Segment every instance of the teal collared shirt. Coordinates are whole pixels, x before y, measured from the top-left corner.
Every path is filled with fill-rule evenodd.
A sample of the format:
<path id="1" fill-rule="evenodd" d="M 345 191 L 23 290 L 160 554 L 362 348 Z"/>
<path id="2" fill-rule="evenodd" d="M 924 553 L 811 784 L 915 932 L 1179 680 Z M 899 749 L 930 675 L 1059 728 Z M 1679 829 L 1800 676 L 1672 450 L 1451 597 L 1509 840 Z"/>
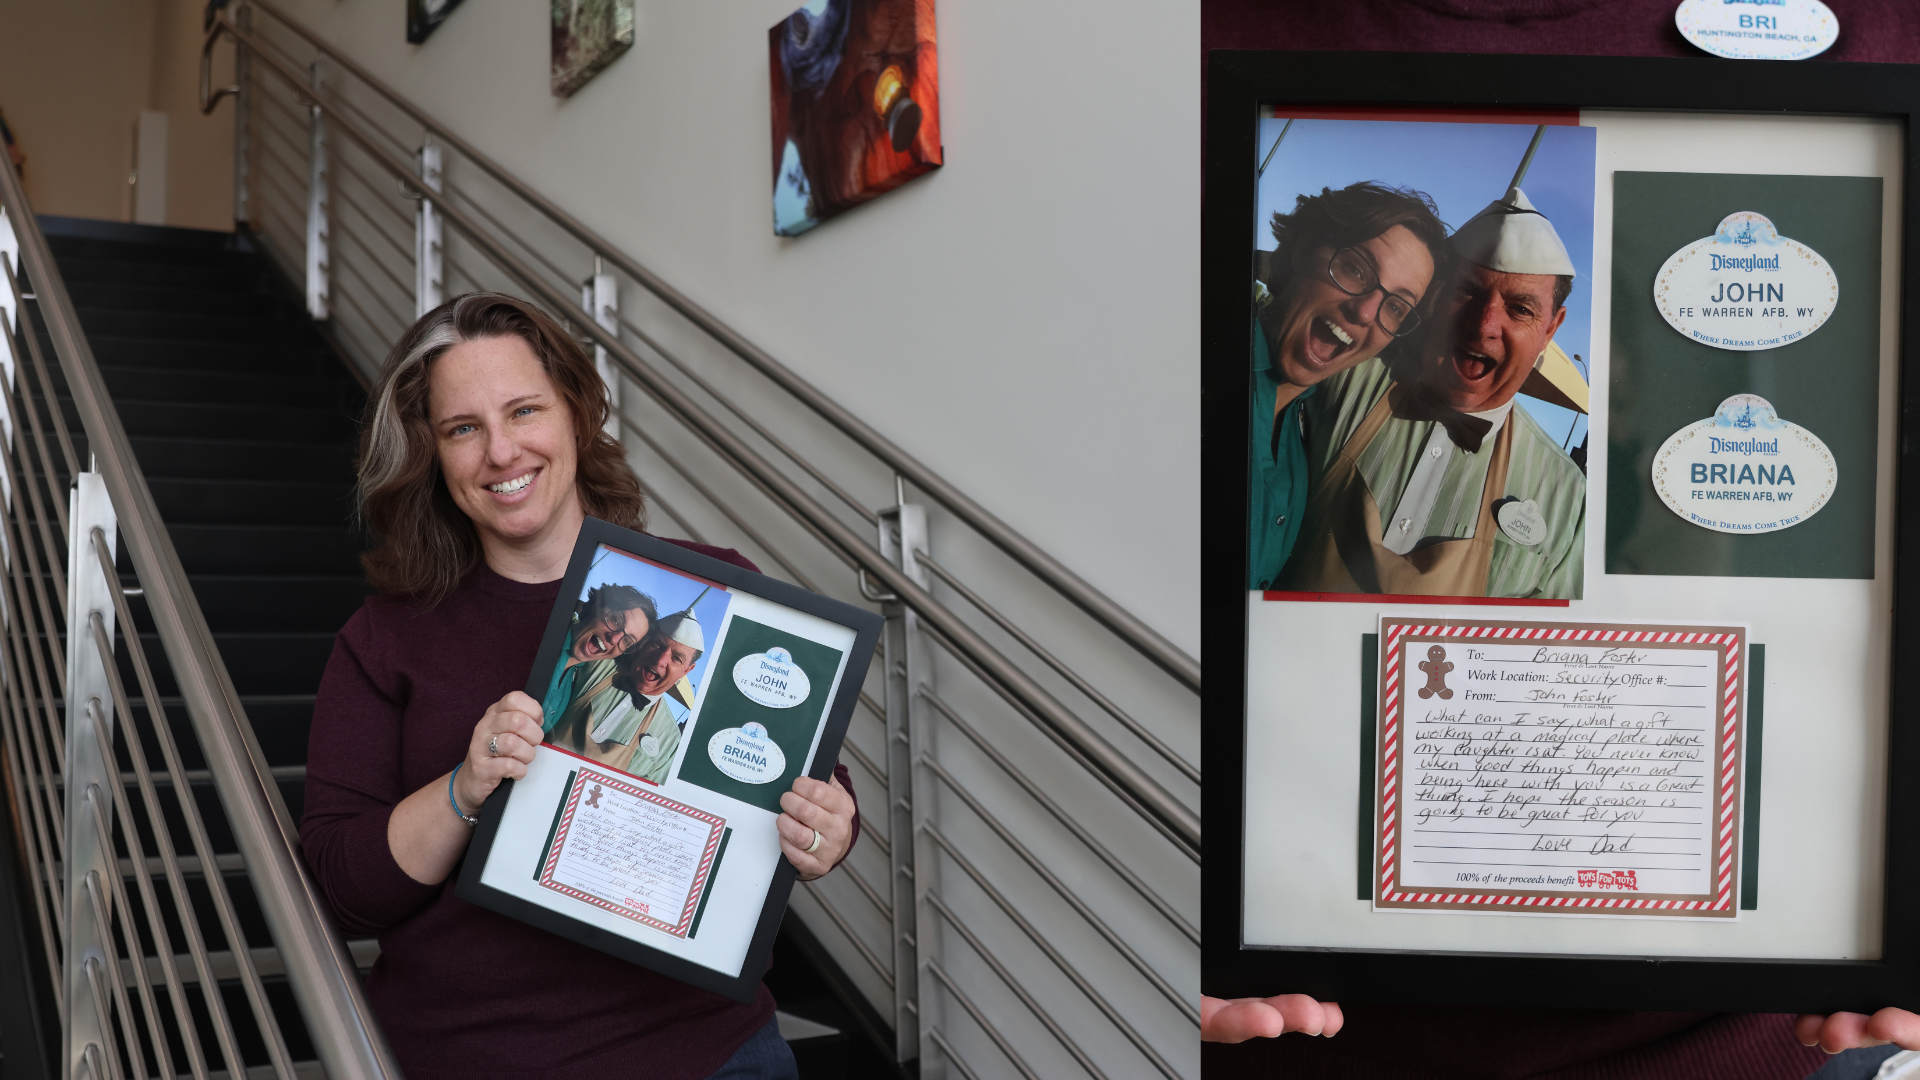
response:
<path id="1" fill-rule="evenodd" d="M 1297 540 L 1308 497 L 1308 471 L 1302 423 L 1302 406 L 1316 391 L 1310 386 L 1275 416 L 1275 405 L 1279 383 L 1263 328 L 1254 323 L 1253 376 L 1251 411 L 1249 554 L 1248 589 L 1264 590 L 1277 580 Z"/>

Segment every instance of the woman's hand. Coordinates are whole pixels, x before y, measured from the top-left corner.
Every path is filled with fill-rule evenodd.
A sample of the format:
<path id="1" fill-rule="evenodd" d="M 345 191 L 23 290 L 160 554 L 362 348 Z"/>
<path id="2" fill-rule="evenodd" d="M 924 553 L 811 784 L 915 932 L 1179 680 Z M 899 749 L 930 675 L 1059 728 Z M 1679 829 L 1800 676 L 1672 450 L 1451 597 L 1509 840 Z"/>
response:
<path id="1" fill-rule="evenodd" d="M 1237 1043 L 1256 1037 L 1272 1038 L 1292 1031 L 1331 1037 L 1343 1027 L 1343 1015 L 1337 1003 L 1317 1001 L 1304 995 L 1292 994 L 1263 998 L 1220 999 L 1202 996 L 1202 1040 L 1212 1042 Z"/>
<path id="2" fill-rule="evenodd" d="M 836 779 L 829 783 L 802 776 L 795 779 L 792 790 L 782 795 L 780 801 L 784 812 L 776 820 L 781 850 L 799 871 L 799 880 L 811 880 L 823 876 L 848 852 L 852 841 L 855 806 L 853 798 Z M 810 854 L 806 849 L 813 844 L 816 829 L 819 835 L 819 846 Z"/>
<path id="3" fill-rule="evenodd" d="M 463 813 L 474 814 L 504 779 L 522 779 L 534 758 L 535 749 L 543 739 L 540 704 L 522 691 L 512 691 L 490 707 L 475 727 L 463 765 L 454 781 L 453 790 Z"/>
<path id="4" fill-rule="evenodd" d="M 1860 1013 L 1838 1012 L 1829 1015 L 1803 1014 L 1795 1022 L 1795 1036 L 1805 1045 L 1818 1046 L 1830 1055 L 1848 1049 L 1893 1043 L 1905 1050 L 1920 1050 L 1920 1015 L 1896 1008 L 1884 1008 L 1869 1016 Z"/>

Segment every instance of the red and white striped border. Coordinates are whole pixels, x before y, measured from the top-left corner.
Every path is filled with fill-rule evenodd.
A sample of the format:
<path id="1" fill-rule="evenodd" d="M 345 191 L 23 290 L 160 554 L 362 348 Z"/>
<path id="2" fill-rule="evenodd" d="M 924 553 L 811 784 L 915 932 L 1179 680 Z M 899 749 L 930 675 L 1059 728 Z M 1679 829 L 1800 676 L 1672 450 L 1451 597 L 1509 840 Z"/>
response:
<path id="1" fill-rule="evenodd" d="M 686 804 L 681 804 L 612 776 L 582 769 L 577 776 L 541 873 L 539 884 L 563 894 L 683 938 L 687 936 L 724 831 L 725 819 Z M 683 910 L 676 925 L 556 881 L 552 877 L 583 792 L 590 782 L 610 787 L 708 824 L 710 831 Z"/>
<path id="2" fill-rule="evenodd" d="M 1734 875 L 1733 816 L 1737 808 L 1738 720 L 1743 634 L 1735 632 L 1722 633 L 1601 628 L 1547 624 L 1422 624 L 1382 619 L 1386 645 L 1381 680 L 1381 736 L 1382 758 L 1379 875 L 1379 903 L 1615 910 L 1732 912 Z M 1705 645 L 1723 649 L 1724 671 L 1720 736 L 1723 748 L 1720 782 L 1719 844 L 1715 894 L 1711 900 L 1662 900 L 1601 896 L 1544 896 L 1491 893 L 1414 892 L 1395 889 L 1399 763 L 1400 645 L 1408 637 L 1555 641 L 1632 644 Z"/>

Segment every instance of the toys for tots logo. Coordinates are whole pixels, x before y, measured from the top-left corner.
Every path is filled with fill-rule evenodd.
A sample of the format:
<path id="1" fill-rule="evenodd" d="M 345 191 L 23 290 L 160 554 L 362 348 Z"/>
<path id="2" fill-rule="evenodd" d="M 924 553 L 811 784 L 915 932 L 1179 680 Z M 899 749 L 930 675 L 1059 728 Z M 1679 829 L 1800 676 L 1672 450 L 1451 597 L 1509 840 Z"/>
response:
<path id="1" fill-rule="evenodd" d="M 1609 871 L 1583 870 L 1577 871 L 1578 887 L 1585 889 L 1616 889 L 1628 891 L 1639 891 L 1634 870 Z"/>

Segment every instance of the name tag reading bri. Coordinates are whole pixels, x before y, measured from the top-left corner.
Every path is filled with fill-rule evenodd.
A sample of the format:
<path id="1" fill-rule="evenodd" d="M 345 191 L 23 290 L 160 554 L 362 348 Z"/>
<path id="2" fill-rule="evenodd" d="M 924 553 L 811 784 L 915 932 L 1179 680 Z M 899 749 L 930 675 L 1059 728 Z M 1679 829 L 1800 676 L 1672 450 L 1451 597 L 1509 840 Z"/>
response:
<path id="1" fill-rule="evenodd" d="M 1570 623 L 1440 622 L 1382 618 L 1373 907 L 1378 911 L 1434 910 L 1735 919 L 1737 912 L 1739 802 L 1743 769 L 1745 628 Z"/>
<path id="2" fill-rule="evenodd" d="M 1724 58 L 1791 60 L 1805 59 L 1826 51 L 1838 38 L 1838 20 L 1830 8 L 1819 0 L 1685 0 L 1675 12 L 1676 27 L 1693 45 Z"/>

